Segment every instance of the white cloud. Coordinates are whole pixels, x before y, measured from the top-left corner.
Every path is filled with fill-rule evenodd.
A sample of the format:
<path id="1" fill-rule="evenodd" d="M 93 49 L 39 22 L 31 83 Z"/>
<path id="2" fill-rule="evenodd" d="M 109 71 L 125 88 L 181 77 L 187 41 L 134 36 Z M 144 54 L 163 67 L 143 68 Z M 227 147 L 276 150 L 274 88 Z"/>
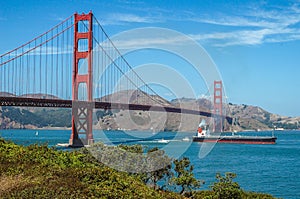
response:
<path id="1" fill-rule="evenodd" d="M 295 5 L 289 7 L 281 8 L 266 11 L 261 9 L 253 8 L 244 15 L 236 16 L 223 15 L 212 18 L 207 17 L 195 18 L 191 18 L 190 20 L 202 23 L 206 23 L 214 25 L 223 26 L 227 30 L 222 32 L 213 32 L 202 34 L 192 34 L 191 37 L 199 41 L 206 42 L 214 46 L 248 45 L 257 45 L 265 43 L 285 42 L 300 39 L 300 28 L 298 27 L 300 23 L 300 8 Z M 231 30 L 233 26 L 235 30 Z"/>
<path id="2" fill-rule="evenodd" d="M 157 16 L 156 17 L 148 15 L 142 16 L 143 15 L 120 13 L 115 13 L 108 15 L 102 23 L 105 25 L 125 25 L 129 23 L 146 23 L 151 24 L 159 22 L 172 21 L 205 23 L 216 26 L 216 28 L 203 33 L 197 33 L 187 35 L 198 41 L 214 46 L 223 47 L 237 45 L 259 45 L 265 43 L 286 42 L 300 39 L 300 7 L 296 4 L 284 7 L 276 7 L 272 5 L 268 5 L 268 8 L 261 8 L 257 6 L 244 8 L 238 13 L 233 14 L 213 13 L 209 15 L 203 15 L 199 16 L 195 12 L 182 10 L 175 16 L 164 10 L 160 10 L 154 9 Z M 147 40 L 127 41 L 123 41 L 121 46 L 140 45 L 149 44 L 149 42 L 154 43 L 172 44 L 172 42 L 184 41 L 184 38 L 155 38 L 151 41 Z M 144 7 L 140 7 L 142 10 Z"/>
<path id="3" fill-rule="evenodd" d="M 266 29 L 252 30 L 242 30 L 227 32 L 221 32 L 204 34 L 200 34 L 188 35 L 192 38 L 198 41 L 207 41 L 211 43 L 215 46 L 220 46 L 220 47 L 236 45 L 258 45 L 266 42 L 271 43 L 278 42 L 282 42 L 300 39 L 299 37 L 300 33 L 300 29 L 291 29 L 287 28 L 283 29 L 270 29 L 264 28 Z"/>
<path id="4" fill-rule="evenodd" d="M 154 17 L 148 16 L 141 16 L 133 14 L 119 13 L 115 13 L 108 15 L 102 22 L 102 24 L 107 25 L 120 25 L 128 23 L 152 23 L 158 22 L 162 21 Z"/>
<path id="5" fill-rule="evenodd" d="M 147 46 L 166 45 L 170 45 L 175 44 L 177 45 L 185 42 L 187 38 L 178 36 L 176 37 L 171 37 L 165 38 L 167 37 L 156 38 L 152 38 L 149 36 L 148 38 L 147 36 L 144 38 L 126 38 L 126 40 L 118 40 L 114 41 L 114 44 L 120 49 L 128 49 Z"/>
<path id="6" fill-rule="evenodd" d="M 193 21 L 202 23 L 206 23 L 215 25 L 228 26 L 250 27 L 267 27 L 272 25 L 273 24 L 265 20 L 259 20 L 261 21 L 254 20 L 250 20 L 246 18 L 242 17 L 232 16 L 220 16 L 222 17 L 214 18 L 191 18 L 190 21 Z"/>
<path id="7" fill-rule="evenodd" d="M 129 49 L 139 47 L 162 45 L 184 45 L 187 41 L 189 37 L 201 43 L 208 43 L 213 46 L 220 47 L 232 46 L 237 45 L 259 45 L 265 43 L 270 43 L 285 42 L 295 40 L 300 40 L 300 29 L 293 29 L 289 28 L 277 29 L 263 28 L 265 29 L 253 30 L 240 30 L 225 32 L 217 32 L 202 34 L 190 34 L 186 36 L 180 36 L 162 35 L 158 37 L 157 36 L 145 35 L 133 36 L 130 38 L 119 40 L 115 40 L 114 43 L 119 49 Z"/>
<path id="8" fill-rule="evenodd" d="M 223 33 L 202 34 L 196 35 L 190 35 L 192 38 L 198 41 L 205 41 L 209 40 L 214 44 L 212 45 L 221 47 L 235 45 L 252 45 L 261 44 L 264 34 L 269 30 L 262 30 L 258 31 L 238 31 Z"/>

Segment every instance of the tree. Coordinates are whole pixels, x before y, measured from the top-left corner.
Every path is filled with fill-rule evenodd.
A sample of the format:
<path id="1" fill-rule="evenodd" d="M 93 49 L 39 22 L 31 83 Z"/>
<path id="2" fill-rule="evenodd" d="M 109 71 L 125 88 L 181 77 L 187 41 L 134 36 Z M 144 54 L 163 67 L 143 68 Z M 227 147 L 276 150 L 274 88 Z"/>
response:
<path id="1" fill-rule="evenodd" d="M 197 180 L 194 176 L 192 172 L 194 167 L 191 164 L 190 166 L 190 162 L 189 158 L 185 157 L 184 157 L 180 160 L 174 160 L 173 162 L 175 166 L 174 171 L 175 171 L 175 175 L 172 179 L 172 181 L 173 183 L 181 188 L 180 194 L 184 194 L 187 190 L 190 191 L 195 188 L 198 188 L 205 182 Z"/>
<path id="2" fill-rule="evenodd" d="M 218 181 L 213 184 L 212 189 L 215 194 L 214 194 L 217 198 L 222 199 L 238 199 L 242 198 L 241 194 L 242 190 L 241 190 L 239 185 L 237 182 L 233 182 L 233 180 L 236 176 L 236 174 L 235 173 L 227 172 L 226 174 L 225 172 L 225 177 L 221 176 L 220 172 L 216 174 L 216 178 Z"/>
<path id="3" fill-rule="evenodd" d="M 172 159 L 165 154 L 165 151 L 161 150 L 160 150 L 157 147 L 150 149 L 147 153 L 146 161 L 148 169 L 152 170 L 146 174 L 145 182 L 148 183 L 152 183 L 153 187 L 155 190 L 159 188 L 158 183 L 159 181 L 163 181 L 164 179 L 164 185 L 160 188 L 163 188 L 167 183 L 172 175 L 171 168 Z"/>

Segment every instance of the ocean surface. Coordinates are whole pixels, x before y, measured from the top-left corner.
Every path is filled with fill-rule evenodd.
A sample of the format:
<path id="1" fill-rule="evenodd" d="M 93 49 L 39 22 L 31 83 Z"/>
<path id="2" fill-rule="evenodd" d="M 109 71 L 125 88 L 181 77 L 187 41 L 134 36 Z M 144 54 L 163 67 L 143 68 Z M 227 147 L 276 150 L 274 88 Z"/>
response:
<path id="1" fill-rule="evenodd" d="M 233 172 L 237 174 L 236 180 L 241 186 L 245 190 L 268 193 L 274 196 L 289 199 L 300 199 L 300 131 L 275 131 L 275 135 L 278 139 L 276 145 L 256 145 L 234 144 L 216 144 L 206 145 L 202 143 L 195 143 L 186 140 L 191 138 L 194 133 L 158 132 L 160 133 L 131 131 L 130 132 L 116 131 L 94 131 L 94 137 L 96 141 L 101 140 L 107 144 L 141 144 L 149 148 L 158 147 L 166 151 L 168 155 L 177 158 L 181 156 L 189 157 L 194 167 L 194 173 L 197 178 L 206 181 L 200 189 L 209 189 L 209 187 L 215 180 L 215 174 L 219 171 L 222 175 L 226 172 Z M 50 146 L 54 146 L 58 143 L 68 143 L 71 130 L 0 130 L 0 136 L 6 139 L 11 140 L 18 144 L 25 145 L 36 143 L 46 143 Z M 258 132 L 264 135 L 271 135 L 271 132 Z M 244 135 L 254 134 L 255 133 L 238 133 Z M 168 144 L 165 140 L 169 140 Z"/>

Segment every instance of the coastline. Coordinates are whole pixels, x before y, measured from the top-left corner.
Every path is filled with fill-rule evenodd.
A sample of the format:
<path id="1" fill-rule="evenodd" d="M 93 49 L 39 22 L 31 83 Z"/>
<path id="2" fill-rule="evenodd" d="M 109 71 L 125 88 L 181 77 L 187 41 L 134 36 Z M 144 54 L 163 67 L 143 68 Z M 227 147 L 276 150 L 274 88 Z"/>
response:
<path id="1" fill-rule="evenodd" d="M 168 132 L 173 133 L 171 132 L 182 133 L 196 133 L 196 129 L 195 131 L 178 131 L 172 130 L 158 131 L 154 131 L 150 129 L 145 129 L 141 130 L 137 129 L 109 129 L 111 128 L 106 129 L 102 129 L 96 126 L 93 126 L 93 129 L 96 130 L 115 131 L 131 131 L 150 132 L 155 132 L 153 133 L 162 132 Z M 236 131 L 224 131 L 221 133 L 233 133 L 231 132 L 238 133 L 252 133 L 257 132 L 255 133 L 264 132 L 270 132 L 275 131 L 273 132 L 290 131 L 300 131 L 300 127 L 299 129 L 273 129 L 267 128 L 269 129 L 261 129 L 257 130 L 253 129 L 247 129 Z M 72 130 L 72 128 L 70 127 L 43 127 L 27 126 L 29 127 L 19 128 L 0 128 L 0 130 L 11 130 L 15 129 L 16 130 L 20 129 L 29 130 Z"/>

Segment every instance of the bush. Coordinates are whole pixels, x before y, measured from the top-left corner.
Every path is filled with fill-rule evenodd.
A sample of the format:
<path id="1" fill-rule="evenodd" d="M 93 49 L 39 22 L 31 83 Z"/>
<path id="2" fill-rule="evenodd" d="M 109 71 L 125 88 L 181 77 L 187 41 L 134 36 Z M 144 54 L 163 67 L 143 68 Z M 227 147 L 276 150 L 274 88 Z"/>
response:
<path id="1" fill-rule="evenodd" d="M 223 199 L 240 199 L 241 197 L 241 190 L 239 185 L 237 182 L 233 182 L 233 180 L 236 176 L 236 174 L 228 172 L 229 173 L 225 173 L 225 177 L 221 176 L 220 172 L 216 174 L 216 178 L 218 181 L 219 182 L 215 182 L 212 186 L 212 189 L 216 197 L 216 198 Z"/>
<path id="2" fill-rule="evenodd" d="M 217 182 L 214 182 L 212 186 L 211 185 L 212 190 L 196 191 L 194 191 L 185 195 L 191 198 L 198 199 L 275 199 L 269 194 L 258 193 L 252 192 L 247 192 L 242 190 L 237 182 L 233 182 L 233 180 L 236 176 L 236 174 L 228 172 L 227 174 L 226 172 L 224 177 L 219 174 L 221 173 L 217 173 L 216 176 Z"/>

